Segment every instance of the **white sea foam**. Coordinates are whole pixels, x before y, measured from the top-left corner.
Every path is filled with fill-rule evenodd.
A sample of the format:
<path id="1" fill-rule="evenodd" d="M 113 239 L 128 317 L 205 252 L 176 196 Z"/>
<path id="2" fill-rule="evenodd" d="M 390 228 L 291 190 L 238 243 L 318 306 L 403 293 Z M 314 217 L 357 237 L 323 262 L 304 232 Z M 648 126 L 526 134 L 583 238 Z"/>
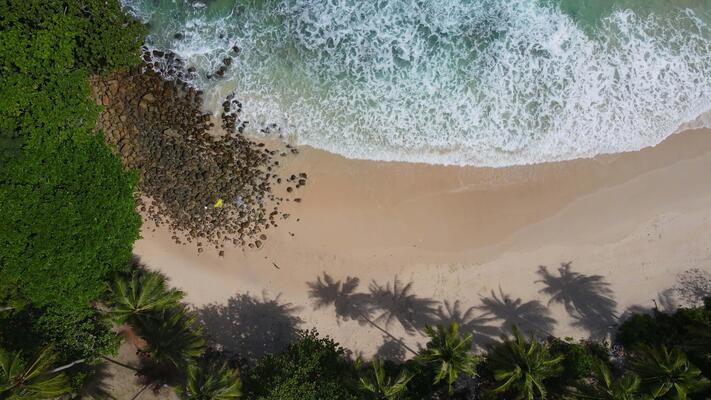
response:
<path id="1" fill-rule="evenodd" d="M 711 109 L 711 30 L 706 21 L 690 10 L 675 10 L 664 15 L 639 16 L 629 10 L 617 10 L 588 30 L 555 7 L 545 7 L 532 0 L 485 1 L 443 0 L 316 1 L 304 0 L 280 0 L 253 7 L 235 6 L 217 16 L 191 8 L 184 20 L 149 37 L 156 47 L 169 47 L 205 73 L 196 83 L 214 95 L 212 105 L 216 107 L 222 95 L 235 89 L 242 100 L 244 116 L 254 128 L 274 123 L 296 143 L 309 145 L 354 158 L 484 166 L 500 166 L 555 161 L 638 149 L 658 143 L 684 123 Z M 203 76 L 218 67 L 233 43 L 243 48 L 227 79 L 216 84 Z M 132 10 L 149 21 L 155 16 L 131 1 Z M 185 32 L 185 40 L 170 41 L 170 32 Z"/>

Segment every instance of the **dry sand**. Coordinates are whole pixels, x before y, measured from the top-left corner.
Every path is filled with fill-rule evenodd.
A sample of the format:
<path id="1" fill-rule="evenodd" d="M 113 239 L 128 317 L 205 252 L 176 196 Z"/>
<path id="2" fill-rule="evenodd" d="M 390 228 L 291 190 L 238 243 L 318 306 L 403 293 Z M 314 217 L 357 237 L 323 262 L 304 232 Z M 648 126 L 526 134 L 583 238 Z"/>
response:
<path id="1" fill-rule="evenodd" d="M 213 250 L 198 255 L 195 247 L 173 244 L 167 231 L 147 224 L 134 250 L 144 263 L 169 275 L 172 284 L 186 291 L 188 300 L 201 309 L 211 338 L 218 343 L 251 356 L 277 350 L 292 337 L 292 327 L 314 328 L 367 357 L 376 353 L 402 358 L 404 351 L 361 317 L 360 311 L 370 309 L 368 316 L 381 327 L 414 347 L 425 342 L 420 332 L 423 324 L 441 321 L 454 312 L 481 344 L 498 335 L 500 327 L 516 323 L 533 333 L 580 337 L 605 337 L 624 313 L 632 309 L 650 309 L 656 302 L 660 308 L 695 300 L 699 292 L 709 291 L 711 266 L 711 132 L 698 130 L 674 135 L 658 146 L 641 151 L 559 163 L 499 169 L 467 168 L 349 160 L 307 147 L 284 165 L 283 175 L 305 171 L 309 176 L 308 186 L 295 190 L 303 201 L 282 208 L 292 216 L 267 233 L 270 237 L 262 249 L 227 248 L 223 259 Z M 319 308 L 309 287 L 326 273 L 336 284 L 350 278 L 351 296 L 335 296 L 334 285 L 317 291 L 326 304 Z M 700 269 L 694 280 L 699 288 L 679 281 L 691 276 L 694 268 Z M 395 279 L 408 296 L 392 295 Z M 327 300 L 337 298 L 337 308 Z"/>

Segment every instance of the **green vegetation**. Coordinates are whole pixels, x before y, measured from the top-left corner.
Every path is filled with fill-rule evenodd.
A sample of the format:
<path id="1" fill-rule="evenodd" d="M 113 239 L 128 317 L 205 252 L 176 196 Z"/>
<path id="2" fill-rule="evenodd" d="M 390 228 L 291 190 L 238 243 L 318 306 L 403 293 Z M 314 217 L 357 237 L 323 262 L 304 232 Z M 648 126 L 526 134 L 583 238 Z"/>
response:
<path id="1" fill-rule="evenodd" d="M 298 341 L 290 345 L 286 351 L 280 354 L 265 356 L 245 377 L 245 391 L 248 398 L 262 399 L 299 400 L 340 399 L 358 399 L 358 378 L 354 364 L 350 361 L 347 351 L 329 338 L 323 338 L 314 330 L 300 332 Z"/>
<path id="2" fill-rule="evenodd" d="M 13 399 L 38 400 L 57 397 L 70 392 L 71 388 L 66 375 L 61 372 L 51 370 L 58 356 L 48 347 L 41 350 L 30 362 L 24 361 L 20 352 L 5 351 L 0 348 L 0 399 Z"/>
<path id="3" fill-rule="evenodd" d="M 117 342 L 108 322 L 102 319 L 92 305 L 105 294 L 107 278 L 125 269 L 130 262 L 133 242 L 138 238 L 140 219 L 134 208 L 135 174 L 124 170 L 121 163 L 93 130 L 100 109 L 89 97 L 89 76 L 136 64 L 145 31 L 141 24 L 124 14 L 117 1 L 91 0 L 0 0 L 0 221 L 0 303 L 10 308 L 0 316 L 0 346 L 30 354 L 48 345 L 56 349 L 59 363 L 113 351 Z"/>
<path id="4" fill-rule="evenodd" d="M 505 338 L 503 343 L 495 347 L 489 356 L 489 368 L 493 371 L 496 384 L 491 393 L 507 394 L 516 399 L 545 399 L 547 395 L 546 380 L 562 373 L 561 363 L 565 357 L 561 356 L 552 356 L 547 347 L 533 338 L 527 340 L 515 326 L 513 332 L 513 338 Z"/>
<path id="5" fill-rule="evenodd" d="M 375 400 L 389 400 L 398 399 L 407 389 L 408 382 L 412 379 L 412 375 L 405 369 L 400 370 L 396 378 L 394 378 L 386 373 L 385 364 L 382 360 L 376 358 L 372 362 L 372 374 L 360 378 L 361 387 Z"/>
<path id="6" fill-rule="evenodd" d="M 145 351 L 151 355 L 153 361 L 166 365 L 179 371 L 185 371 L 190 364 L 205 352 L 205 342 L 193 316 L 181 307 L 176 307 L 163 310 L 153 315 L 140 319 L 135 328 L 138 334 L 149 343 Z"/>
<path id="7" fill-rule="evenodd" d="M 185 387 L 178 391 L 187 399 L 204 400 L 225 400 L 236 399 L 241 396 L 241 382 L 238 369 L 228 368 L 226 363 L 218 364 L 214 362 L 204 362 L 199 365 L 193 364 L 188 367 Z"/>
<path id="8" fill-rule="evenodd" d="M 627 348 L 633 349 L 645 346 L 657 347 L 662 345 L 672 348 L 676 347 L 684 351 L 688 355 L 690 362 L 702 370 L 705 376 L 711 376 L 711 301 L 706 301 L 705 307 L 689 308 L 681 308 L 671 314 L 660 312 L 656 310 L 651 314 L 637 314 L 632 316 L 621 325 L 618 331 L 617 340 Z"/>
<path id="9" fill-rule="evenodd" d="M 583 380 L 576 386 L 577 390 L 573 392 L 573 397 L 595 400 L 642 400 L 649 397 L 640 392 L 641 381 L 639 377 L 633 373 L 627 373 L 621 377 L 614 377 L 611 370 L 605 362 L 598 360 L 593 367 L 592 375 L 589 379 Z"/>
<path id="10" fill-rule="evenodd" d="M 640 377 L 641 381 L 647 392 L 655 398 L 667 398 L 677 400 L 685 400 L 689 394 L 697 393 L 709 387 L 709 381 L 701 376 L 701 371 L 689 362 L 685 354 L 680 349 L 669 349 L 663 345 L 655 348 L 644 347 L 632 355 L 629 361 L 629 369 Z"/>
<path id="11" fill-rule="evenodd" d="M 113 303 L 111 313 L 113 320 L 119 324 L 130 323 L 135 324 L 139 322 L 141 318 L 165 309 L 177 307 L 185 294 L 175 289 L 168 289 L 162 276 L 154 272 L 133 271 L 129 279 L 119 278 L 114 281 L 110 288 Z"/>
<path id="12" fill-rule="evenodd" d="M 432 366 L 436 370 L 436 374 L 433 383 L 438 385 L 442 380 L 446 382 L 449 394 L 453 393 L 453 385 L 459 376 L 463 375 L 472 377 L 476 375 L 476 366 L 478 362 L 478 358 L 471 352 L 473 338 L 471 334 L 467 335 L 464 339 L 459 336 L 459 326 L 456 322 L 452 321 L 447 329 L 441 325 L 434 328 L 426 326 L 426 334 L 430 339 L 425 348 L 418 356 L 421 361 Z"/>

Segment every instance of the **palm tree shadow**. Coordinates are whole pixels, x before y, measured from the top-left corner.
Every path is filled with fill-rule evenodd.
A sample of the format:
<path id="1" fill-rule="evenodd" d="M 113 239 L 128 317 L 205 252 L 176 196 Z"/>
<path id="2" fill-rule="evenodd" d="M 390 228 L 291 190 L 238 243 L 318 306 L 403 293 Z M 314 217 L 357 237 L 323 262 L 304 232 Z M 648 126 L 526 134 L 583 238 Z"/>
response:
<path id="1" fill-rule="evenodd" d="M 529 301 L 524 303 L 520 298 L 514 300 L 500 288 L 498 295 L 492 289 L 491 297 L 482 298 L 482 304 L 476 308 L 483 311 L 482 317 L 492 320 L 500 320 L 502 333 L 511 330 L 512 326 L 516 325 L 523 331 L 535 336 L 550 336 L 556 322 L 550 315 L 550 311 L 542 304 L 536 300 Z"/>
<path id="2" fill-rule="evenodd" d="M 465 334 L 471 334 L 473 338 L 473 344 L 476 349 L 482 350 L 494 344 L 503 332 L 499 327 L 491 324 L 496 322 L 496 317 L 481 315 L 474 315 L 478 308 L 476 307 L 470 307 L 464 311 L 462 311 L 461 301 L 457 300 L 453 303 L 445 300 L 438 308 L 438 313 L 440 321 L 439 324 L 447 325 L 451 321 L 457 322 L 460 327 L 460 331 Z"/>
<path id="3" fill-rule="evenodd" d="M 91 376 L 88 382 L 81 390 L 81 398 L 94 399 L 117 399 L 110 392 L 111 387 L 110 387 L 109 383 L 114 376 L 110 371 L 109 365 L 105 363 L 101 363 L 92 367 Z"/>
<path id="4" fill-rule="evenodd" d="M 359 278 L 347 276 L 344 282 L 337 281 L 331 276 L 324 272 L 323 277 L 319 276 L 315 282 L 306 282 L 309 289 L 309 297 L 313 300 L 314 309 L 320 309 L 334 305 L 337 318 L 337 322 L 350 320 L 354 320 L 361 324 L 365 324 L 372 314 L 372 308 L 370 296 L 364 293 L 357 293 L 356 290 L 360 283 Z"/>
<path id="5" fill-rule="evenodd" d="M 372 315 L 378 308 L 372 293 L 361 293 L 355 292 L 360 282 L 359 278 L 347 277 L 345 282 L 337 281 L 324 272 L 323 277 L 319 276 L 314 282 L 306 282 L 309 289 L 309 296 L 313 302 L 314 309 L 320 309 L 334 305 L 338 324 L 342 320 L 355 320 L 361 325 L 369 324 L 381 332 L 390 342 L 390 348 L 396 343 L 402 348 L 416 354 L 415 350 L 408 346 L 401 338 L 397 338 L 387 330 L 387 321 L 385 327 L 378 324 L 377 319 L 373 320 Z M 392 348 L 388 350 L 387 342 L 384 351 L 394 352 Z"/>
<path id="6" fill-rule="evenodd" d="M 209 343 L 219 350 L 236 354 L 239 358 L 252 362 L 265 355 L 279 352 L 283 350 L 291 343 L 298 340 L 297 330 L 303 322 L 295 313 L 300 309 L 291 304 L 280 302 L 279 297 L 269 298 L 264 292 L 260 299 L 247 293 L 236 295 L 228 299 L 227 304 L 209 304 L 197 310 L 198 319 L 205 328 L 205 335 Z"/>
<path id="7" fill-rule="evenodd" d="M 375 356 L 381 359 L 400 362 L 404 361 L 406 357 L 406 349 L 402 346 L 401 341 L 395 340 L 387 336 L 383 336 L 383 342 L 376 352 Z M 400 340 L 404 340 L 401 337 Z"/>
<path id="8" fill-rule="evenodd" d="M 360 293 L 356 291 L 360 283 L 359 278 L 348 277 L 343 281 L 337 281 L 325 272 L 313 282 L 306 282 L 309 289 L 309 296 L 313 301 L 314 310 L 334 305 L 337 317 L 341 320 L 355 320 L 362 324 L 367 323 L 382 323 L 386 328 L 396 321 L 400 323 L 408 334 L 413 334 L 427 325 L 437 322 L 436 300 L 420 297 L 411 293 L 413 282 L 404 284 L 397 277 L 383 285 L 373 281 L 369 284 L 369 293 Z"/>
<path id="9" fill-rule="evenodd" d="M 437 301 L 427 298 L 420 297 L 411 293 L 413 282 L 404 284 L 396 276 L 392 283 L 388 282 L 384 285 L 379 284 L 373 280 L 369 286 L 372 304 L 379 314 L 374 321 L 382 321 L 387 328 L 393 321 L 398 321 L 408 334 L 413 334 L 422 329 L 427 325 L 434 325 L 437 321 L 437 309 L 435 308 Z"/>
<path id="10" fill-rule="evenodd" d="M 559 277 L 548 272 L 547 266 L 539 266 L 538 274 L 543 278 L 537 281 L 546 285 L 540 292 L 551 296 L 548 304 L 555 303 L 562 304 L 569 315 L 575 320 L 572 325 L 586 330 L 589 334 L 591 339 L 599 340 L 607 337 L 613 332 L 618 320 L 616 311 L 617 303 L 614 298 L 614 294 L 605 278 L 599 275 L 587 275 L 572 271 L 570 262 L 562 263 L 558 270 Z"/>

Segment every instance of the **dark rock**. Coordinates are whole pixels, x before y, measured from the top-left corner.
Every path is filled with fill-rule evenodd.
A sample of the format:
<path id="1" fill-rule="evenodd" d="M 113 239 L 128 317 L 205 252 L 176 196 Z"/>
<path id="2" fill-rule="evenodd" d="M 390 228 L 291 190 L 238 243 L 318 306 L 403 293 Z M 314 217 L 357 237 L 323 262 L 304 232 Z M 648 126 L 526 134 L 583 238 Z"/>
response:
<path id="1" fill-rule="evenodd" d="M 272 157 L 279 153 L 242 136 L 213 137 L 207 130 L 212 123 L 210 115 L 201 113 L 202 92 L 192 89 L 182 81 L 163 80 L 164 72 L 147 70 L 144 74 L 138 69 L 112 75 L 106 78 L 98 77 L 92 78 L 92 97 L 100 103 L 110 93 L 110 100 L 98 120 L 97 127 L 105 132 L 106 141 L 115 148 L 126 167 L 140 171 L 138 188 L 141 195 L 151 199 L 150 206 L 137 202 L 146 219 L 158 225 L 166 223 L 173 233 L 171 238 L 177 243 L 183 233 L 190 244 L 195 237 L 200 254 L 208 245 L 222 249 L 225 242 L 245 246 L 261 248 L 267 237 L 262 232 L 277 225 L 274 220 L 281 214 L 272 205 L 281 203 L 284 199 L 271 194 L 274 185 L 281 184 L 282 180 L 270 171 L 280 165 Z M 222 117 L 222 123 L 231 123 L 234 131 L 239 124 L 242 130 L 249 123 L 238 118 L 241 104 L 232 93 L 222 105 L 228 108 Z M 184 63 L 173 55 L 173 70 L 176 74 L 185 72 Z M 214 208 L 215 198 L 222 198 L 225 204 L 220 208 Z"/>

